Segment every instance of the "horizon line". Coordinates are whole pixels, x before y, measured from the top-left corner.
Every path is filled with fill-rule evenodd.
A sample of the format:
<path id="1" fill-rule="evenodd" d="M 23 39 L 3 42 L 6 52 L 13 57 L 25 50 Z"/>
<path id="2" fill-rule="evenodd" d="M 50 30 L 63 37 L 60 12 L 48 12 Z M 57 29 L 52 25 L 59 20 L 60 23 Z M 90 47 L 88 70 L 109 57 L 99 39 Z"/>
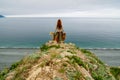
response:
<path id="1" fill-rule="evenodd" d="M 39 17 L 37 18 L 42 17 L 51 17 L 49 18 L 56 17 L 60 17 L 71 18 L 69 17 L 74 18 L 120 18 L 120 17 L 113 17 L 105 16 L 107 17 L 103 16 L 105 17 L 99 16 L 48 16 L 36 15 L 3 15 L 4 17 L 13 18 L 35 18 Z"/>

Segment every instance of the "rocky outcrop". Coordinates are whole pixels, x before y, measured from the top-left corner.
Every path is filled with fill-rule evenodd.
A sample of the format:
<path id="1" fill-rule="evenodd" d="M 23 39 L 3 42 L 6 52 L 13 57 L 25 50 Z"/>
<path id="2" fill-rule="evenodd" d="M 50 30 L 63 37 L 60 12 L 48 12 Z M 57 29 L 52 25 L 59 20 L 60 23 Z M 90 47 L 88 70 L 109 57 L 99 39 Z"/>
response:
<path id="1" fill-rule="evenodd" d="M 91 52 L 84 49 L 81 49 L 74 44 L 70 43 L 65 43 L 57 44 L 53 42 L 49 42 L 42 46 L 39 51 L 29 56 L 27 56 L 20 61 L 14 64 L 9 68 L 11 69 L 7 69 L 2 72 L 1 73 L 2 77 L 0 77 L 0 79 L 11 80 L 120 80 L 120 68 L 113 68 L 107 66 L 101 61 L 92 53 Z M 116 70 L 117 69 L 117 74 L 116 72 L 115 74 Z"/>

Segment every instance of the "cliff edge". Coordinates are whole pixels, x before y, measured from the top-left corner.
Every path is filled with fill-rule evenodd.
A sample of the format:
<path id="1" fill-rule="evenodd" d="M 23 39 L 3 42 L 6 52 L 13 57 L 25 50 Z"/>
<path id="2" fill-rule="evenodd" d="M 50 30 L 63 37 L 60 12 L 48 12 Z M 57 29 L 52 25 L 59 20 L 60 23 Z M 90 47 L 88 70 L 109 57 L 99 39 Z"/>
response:
<path id="1" fill-rule="evenodd" d="M 120 68 L 116 68 L 107 66 L 92 53 L 91 52 L 84 49 L 81 49 L 74 44 L 70 43 L 64 43 L 58 44 L 49 42 L 45 44 L 39 49 L 41 50 L 31 55 L 25 57 L 20 61 L 14 64 L 8 69 L 6 69 L 0 73 L 0 80 L 120 80 Z"/>

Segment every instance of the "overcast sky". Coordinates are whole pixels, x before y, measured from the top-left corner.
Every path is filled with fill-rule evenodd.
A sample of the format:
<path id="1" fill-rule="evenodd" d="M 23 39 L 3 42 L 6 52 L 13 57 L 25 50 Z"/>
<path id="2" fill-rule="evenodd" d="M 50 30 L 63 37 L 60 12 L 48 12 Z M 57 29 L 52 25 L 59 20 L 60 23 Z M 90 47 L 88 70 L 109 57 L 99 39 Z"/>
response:
<path id="1" fill-rule="evenodd" d="M 58 16 L 63 17 L 120 17 L 120 0 L 0 0 L 0 14 L 4 15 L 13 16 L 21 16 L 32 17 L 32 16 L 36 17 L 40 16 L 45 17 L 45 16 L 47 17 L 51 16 L 49 17 L 60 17 Z"/>

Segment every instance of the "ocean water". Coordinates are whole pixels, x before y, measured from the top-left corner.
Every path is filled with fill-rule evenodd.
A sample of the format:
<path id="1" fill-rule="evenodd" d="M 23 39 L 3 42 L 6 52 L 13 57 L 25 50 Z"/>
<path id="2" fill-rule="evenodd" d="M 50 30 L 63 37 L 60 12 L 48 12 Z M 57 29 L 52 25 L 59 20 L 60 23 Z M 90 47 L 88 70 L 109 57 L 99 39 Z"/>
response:
<path id="1" fill-rule="evenodd" d="M 64 32 L 65 31 L 67 35 L 67 38 L 65 42 L 70 42 L 74 43 L 78 46 L 82 48 L 90 49 L 91 51 L 96 53 L 99 57 L 101 59 L 108 64 L 114 66 L 120 66 L 120 58 L 119 60 L 120 52 L 120 19 L 118 18 L 62 18 L 61 16 L 60 20 L 61 19 L 63 23 Z M 30 50 L 30 48 L 38 48 L 43 44 L 51 39 L 49 32 L 53 31 L 54 32 L 55 31 L 56 23 L 59 18 L 56 17 L 57 18 L 0 18 L 0 61 L 0 66 L 3 65 L 9 66 L 12 62 L 16 62 L 16 61 L 21 59 L 26 54 L 24 50 L 26 49 L 28 53 L 32 53 L 33 49 Z M 19 49 L 21 48 L 26 48 L 24 49 Z M 6 58 L 5 58 L 2 56 L 6 56 Z M 21 52 L 22 50 L 23 52 L 23 53 Z M 12 47 L 12 51 L 11 49 Z"/>
<path id="2" fill-rule="evenodd" d="M 94 18 L 61 18 L 63 22 L 64 31 L 67 33 L 67 37 L 66 42 L 71 42 L 75 43 L 79 46 L 83 48 L 120 48 L 120 19 L 112 19 Z M 58 18 L 1 18 L 0 21 L 0 48 L 31 48 L 38 47 L 42 44 L 46 42 L 51 39 L 49 33 L 49 32 L 54 31 L 55 31 L 56 23 Z"/>
<path id="3" fill-rule="evenodd" d="M 2 70 L 2 69 L 10 67 L 11 65 L 12 64 L 19 61 L 24 57 L 29 55 L 38 51 L 38 49 L 14 49 L 16 48 L 12 49 L 7 49 L 3 48 L 5 49 L 0 49 L 0 70 Z"/>
<path id="4" fill-rule="evenodd" d="M 106 64 L 110 66 L 120 66 L 120 49 L 116 50 L 112 49 L 96 49 L 98 50 L 94 49 L 91 49 L 90 51 L 96 54 L 99 58 L 101 60 Z"/>

